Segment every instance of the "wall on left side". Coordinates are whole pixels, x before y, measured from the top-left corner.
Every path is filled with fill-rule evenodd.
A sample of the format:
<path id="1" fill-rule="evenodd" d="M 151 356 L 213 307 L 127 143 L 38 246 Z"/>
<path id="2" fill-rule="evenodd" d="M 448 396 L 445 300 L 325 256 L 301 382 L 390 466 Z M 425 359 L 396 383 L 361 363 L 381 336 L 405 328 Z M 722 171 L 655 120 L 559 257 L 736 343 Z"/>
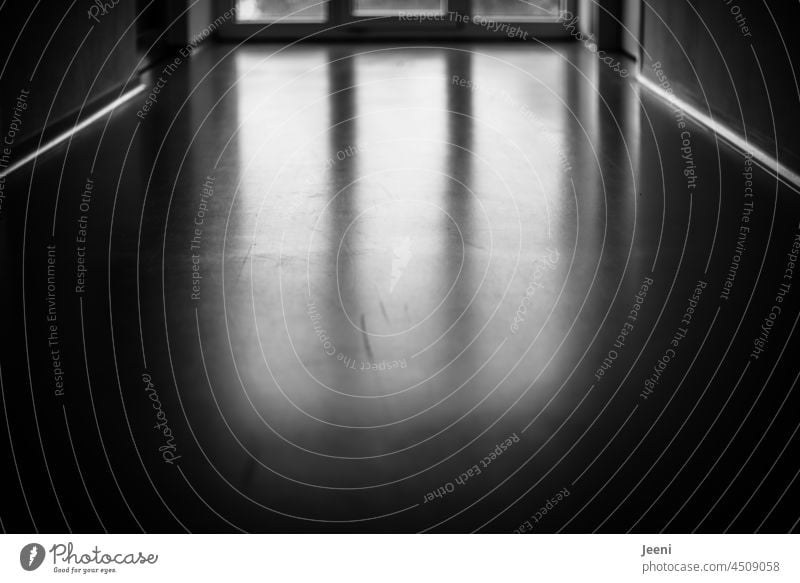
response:
<path id="1" fill-rule="evenodd" d="M 39 136 L 45 128 L 54 128 L 75 119 L 82 107 L 86 113 L 117 97 L 126 86 L 133 87 L 138 83 L 134 2 L 121 1 L 104 13 L 97 4 L 87 1 L 79 1 L 69 11 L 67 3 L 48 3 L 6 2 L 0 12 L 0 82 L 0 130 L 5 136 L 14 116 L 15 105 L 19 113 L 18 96 L 27 90 L 27 109 L 17 118 L 19 129 L 13 139 L 12 160 L 36 146 Z M 96 21 L 89 17 L 88 10 L 96 6 Z"/>

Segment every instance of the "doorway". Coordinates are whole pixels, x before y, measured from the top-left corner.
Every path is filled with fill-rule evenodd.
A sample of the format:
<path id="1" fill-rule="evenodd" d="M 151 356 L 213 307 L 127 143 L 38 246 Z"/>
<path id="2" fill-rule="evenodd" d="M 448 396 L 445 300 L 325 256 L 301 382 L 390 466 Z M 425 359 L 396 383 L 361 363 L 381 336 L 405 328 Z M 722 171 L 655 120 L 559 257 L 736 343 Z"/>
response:
<path id="1" fill-rule="evenodd" d="M 231 39 L 296 40 L 325 40 L 334 39 L 357 40 L 405 39 L 448 40 L 456 39 L 475 40 L 505 40 L 566 37 L 567 33 L 562 24 L 565 11 L 574 11 L 573 0 L 306 0 L 219 0 L 219 11 L 235 9 L 236 16 L 220 30 L 220 37 Z"/>

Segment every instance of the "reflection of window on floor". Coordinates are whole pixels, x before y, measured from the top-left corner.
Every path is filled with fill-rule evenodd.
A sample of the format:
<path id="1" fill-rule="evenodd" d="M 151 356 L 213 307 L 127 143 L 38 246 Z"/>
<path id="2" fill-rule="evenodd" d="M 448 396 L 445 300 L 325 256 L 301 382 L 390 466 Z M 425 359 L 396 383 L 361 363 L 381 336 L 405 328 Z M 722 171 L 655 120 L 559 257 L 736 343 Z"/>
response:
<path id="1" fill-rule="evenodd" d="M 472 5 L 473 15 L 496 19 L 549 19 L 558 17 L 561 9 L 562 0 L 473 0 Z"/>
<path id="2" fill-rule="evenodd" d="M 403 13 L 427 13 L 442 14 L 447 11 L 447 0 L 355 0 L 354 5 L 354 14 L 359 15 L 395 15 Z"/>
<path id="3" fill-rule="evenodd" d="M 295 21 L 314 22 L 323 22 L 327 20 L 327 3 L 317 0 L 237 0 L 237 21 L 274 21 L 279 19 L 283 22 Z"/>

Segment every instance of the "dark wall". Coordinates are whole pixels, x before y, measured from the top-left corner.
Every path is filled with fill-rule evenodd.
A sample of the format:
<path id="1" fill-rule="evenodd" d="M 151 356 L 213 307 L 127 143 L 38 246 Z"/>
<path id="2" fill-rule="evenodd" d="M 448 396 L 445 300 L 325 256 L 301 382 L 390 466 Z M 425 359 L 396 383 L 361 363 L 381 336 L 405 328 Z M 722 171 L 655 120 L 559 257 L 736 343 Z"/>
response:
<path id="1" fill-rule="evenodd" d="M 43 131 L 50 137 L 72 126 L 83 107 L 82 120 L 119 96 L 124 89 L 139 84 L 138 74 L 143 67 L 151 66 L 185 46 L 212 22 L 212 0 L 139 1 L 119 0 L 116 5 L 106 1 L 106 9 L 88 0 L 77 3 L 68 11 L 69 3 L 52 3 L 4 2 L 0 11 L 0 143 L 11 127 L 14 132 L 11 154 L 12 161 L 35 149 Z M 0 159 L 0 169 L 8 164 L 8 160 Z M 18 98 L 23 94 L 25 110 Z M 92 9 L 94 18 L 87 12 Z"/>
<path id="2" fill-rule="evenodd" d="M 21 129 L 14 138 L 14 153 L 18 155 L 25 142 L 38 142 L 38 136 L 46 124 L 50 126 L 75 114 L 85 101 L 90 107 L 94 103 L 116 97 L 125 83 L 138 83 L 136 77 L 129 79 L 135 71 L 136 57 L 135 29 L 124 32 L 135 18 L 135 4 L 123 0 L 105 14 L 97 14 L 97 23 L 88 17 L 89 2 L 75 3 L 73 10 L 66 12 L 70 3 L 42 3 L 31 13 L 35 3 L 21 2 L 6 2 L 0 12 L 0 59 L 5 66 L 0 82 L 0 128 L 5 135 L 13 116 L 18 95 L 24 90 L 28 90 L 27 108 L 21 116 Z"/>
<path id="3" fill-rule="evenodd" d="M 734 129 L 764 150 L 778 157 L 779 161 L 793 170 L 800 171 L 800 96 L 795 81 L 800 75 L 800 36 L 797 31 L 800 20 L 800 3 L 795 1 L 763 2 L 752 0 L 732 0 L 729 6 L 724 0 L 689 3 L 685 0 L 648 0 L 643 6 L 644 44 L 650 58 L 645 57 L 642 63 L 642 73 L 653 81 L 660 82 L 653 70 L 653 62 L 659 61 L 663 72 L 676 95 Z"/>
<path id="4" fill-rule="evenodd" d="M 621 49 L 630 56 L 636 59 L 640 58 L 641 16 L 642 6 L 643 2 L 640 0 L 622 0 L 621 5 L 621 20 L 624 25 L 621 31 Z"/>
<path id="5" fill-rule="evenodd" d="M 595 31 L 594 21 L 594 17 L 596 9 L 593 0 L 578 0 L 576 6 L 577 12 L 580 18 L 579 23 L 580 31 L 587 35 Z"/>
<path id="6" fill-rule="evenodd" d="M 171 0 L 167 3 L 163 0 L 136 0 L 137 10 L 139 14 L 137 21 L 137 44 L 141 62 L 140 70 L 155 65 L 159 60 L 169 59 L 204 32 L 216 16 L 212 14 L 215 0 Z"/>

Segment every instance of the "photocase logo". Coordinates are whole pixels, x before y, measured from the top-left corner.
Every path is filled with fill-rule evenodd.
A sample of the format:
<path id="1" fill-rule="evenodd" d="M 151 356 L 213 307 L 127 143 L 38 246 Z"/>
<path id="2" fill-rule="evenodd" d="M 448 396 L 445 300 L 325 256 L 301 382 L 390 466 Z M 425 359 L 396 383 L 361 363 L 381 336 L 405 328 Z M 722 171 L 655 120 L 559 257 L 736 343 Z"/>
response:
<path id="1" fill-rule="evenodd" d="M 27 571 L 33 571 L 40 567 L 44 560 L 46 553 L 44 547 L 37 543 L 30 543 L 23 547 L 20 553 L 20 563 L 23 569 Z"/>

